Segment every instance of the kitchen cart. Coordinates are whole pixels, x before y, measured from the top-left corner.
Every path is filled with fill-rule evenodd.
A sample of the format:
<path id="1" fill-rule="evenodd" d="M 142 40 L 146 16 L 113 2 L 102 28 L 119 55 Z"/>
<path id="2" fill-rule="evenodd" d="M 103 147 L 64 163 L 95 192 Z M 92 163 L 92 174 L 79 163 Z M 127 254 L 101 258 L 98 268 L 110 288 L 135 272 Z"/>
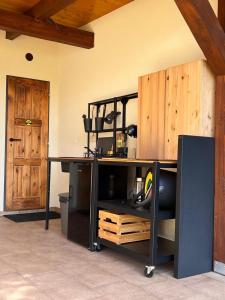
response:
<path id="1" fill-rule="evenodd" d="M 170 162 L 166 161 L 157 161 L 127 160 L 99 159 L 98 162 L 94 166 L 94 176 L 95 196 L 92 202 L 93 208 L 93 221 L 92 225 L 93 231 L 93 241 L 97 250 L 104 246 L 106 246 L 127 254 L 142 260 L 145 264 L 145 275 L 148 277 L 152 277 L 156 265 L 173 260 L 175 251 L 175 242 L 158 236 L 158 226 L 160 221 L 175 218 L 175 201 L 173 209 L 160 209 L 159 202 L 159 189 L 160 169 L 172 169 L 177 168 L 177 163 L 174 161 Z M 118 245 L 108 240 L 98 237 L 98 210 L 103 209 L 117 213 L 124 213 L 147 219 L 150 221 L 150 240 L 147 240 L 122 244 Z M 153 194 L 151 206 L 148 208 L 143 208 L 137 209 L 131 207 L 126 197 L 127 184 L 126 177 L 128 175 L 129 169 L 140 173 L 142 169 L 151 169 L 153 174 Z M 114 199 L 105 199 L 105 188 L 107 188 L 107 183 L 104 181 L 109 173 L 114 173 L 115 177 L 115 185 L 117 188 Z"/>
<path id="2" fill-rule="evenodd" d="M 177 279 L 212 271 L 213 253 L 213 231 L 214 197 L 214 139 L 212 138 L 193 136 L 179 136 L 178 149 L 178 161 L 150 161 L 122 159 L 97 159 L 93 163 L 91 214 L 91 230 L 92 250 L 100 250 L 104 246 L 108 247 L 143 261 L 145 265 L 145 276 L 150 277 L 153 275 L 156 265 L 174 260 L 174 275 Z M 150 240 L 145 241 L 141 241 L 118 245 L 102 238 L 98 237 L 98 212 L 101 208 L 112 212 L 129 214 L 148 219 L 150 222 Z M 127 200 L 127 170 L 132 167 L 136 169 L 145 168 L 152 168 L 153 176 L 153 198 L 149 209 L 138 209 L 132 208 Z M 170 170 L 177 167 L 176 194 L 175 205 L 174 209 L 161 209 L 159 205 L 159 190 L 160 170 L 165 168 Z M 160 220 L 175 219 L 175 240 L 172 241 L 158 235 L 158 227 Z M 117 189 L 112 200 L 108 198 L 104 191 L 108 191 L 106 177 L 114 170 L 116 177 L 115 186 Z"/>

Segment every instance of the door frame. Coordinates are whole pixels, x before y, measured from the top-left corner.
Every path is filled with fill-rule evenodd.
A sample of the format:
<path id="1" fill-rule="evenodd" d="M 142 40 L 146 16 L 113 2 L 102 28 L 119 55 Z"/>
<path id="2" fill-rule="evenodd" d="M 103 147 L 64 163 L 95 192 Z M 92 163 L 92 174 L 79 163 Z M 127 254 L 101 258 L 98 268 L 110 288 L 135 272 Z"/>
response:
<path id="1" fill-rule="evenodd" d="M 11 78 L 22 79 L 26 79 L 36 81 L 46 82 L 47 83 L 49 87 L 48 102 L 48 133 L 47 137 L 48 141 L 47 146 L 47 158 L 49 155 L 49 137 L 50 111 L 50 90 L 51 86 L 50 81 L 44 80 L 36 79 L 25 77 L 16 76 L 12 75 L 6 75 L 6 99 L 5 97 L 6 102 L 5 121 L 5 149 L 4 168 L 4 193 L 3 198 L 4 200 L 3 211 L 10 211 L 6 209 L 6 178 L 7 160 L 7 134 L 8 112 L 8 79 Z"/>

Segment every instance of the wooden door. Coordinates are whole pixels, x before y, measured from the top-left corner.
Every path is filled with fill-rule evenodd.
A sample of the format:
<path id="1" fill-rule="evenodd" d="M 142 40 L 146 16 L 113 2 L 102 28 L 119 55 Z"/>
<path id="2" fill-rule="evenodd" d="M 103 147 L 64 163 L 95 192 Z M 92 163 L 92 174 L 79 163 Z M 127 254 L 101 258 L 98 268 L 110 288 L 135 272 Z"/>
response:
<path id="1" fill-rule="evenodd" d="M 5 210 L 20 210 L 44 208 L 46 196 L 47 169 L 48 139 L 48 122 L 49 100 L 49 83 L 43 81 L 7 76 L 7 121 L 6 144 L 6 167 Z"/>
<path id="2" fill-rule="evenodd" d="M 138 113 L 138 128 L 137 151 L 137 158 L 144 159 L 160 159 L 164 158 L 164 144 L 165 110 L 165 81 L 166 71 L 161 71 L 156 73 L 146 75 L 139 78 L 139 86 Z"/>

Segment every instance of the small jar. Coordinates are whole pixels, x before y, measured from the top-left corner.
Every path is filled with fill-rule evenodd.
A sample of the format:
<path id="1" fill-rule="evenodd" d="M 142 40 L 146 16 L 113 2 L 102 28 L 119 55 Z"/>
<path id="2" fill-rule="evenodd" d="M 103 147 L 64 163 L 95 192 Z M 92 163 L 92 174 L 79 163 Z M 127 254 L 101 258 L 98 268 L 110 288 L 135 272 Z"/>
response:
<path id="1" fill-rule="evenodd" d="M 140 193 L 143 189 L 143 178 L 139 177 L 137 177 L 136 180 L 136 194 Z M 137 199 L 137 200 L 141 200 L 141 194 Z"/>

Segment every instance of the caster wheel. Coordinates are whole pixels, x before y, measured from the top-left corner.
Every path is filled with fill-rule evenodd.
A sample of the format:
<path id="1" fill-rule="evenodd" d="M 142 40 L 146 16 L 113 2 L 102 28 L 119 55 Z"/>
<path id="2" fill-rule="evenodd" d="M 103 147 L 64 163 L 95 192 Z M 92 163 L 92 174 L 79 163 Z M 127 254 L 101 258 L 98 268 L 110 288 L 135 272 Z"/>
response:
<path id="1" fill-rule="evenodd" d="M 100 252 L 103 248 L 104 247 L 100 244 L 94 243 L 91 251 L 93 251 Z"/>
<path id="2" fill-rule="evenodd" d="M 96 247 L 96 251 L 99 252 L 103 249 L 103 246 L 101 245 L 97 245 Z"/>
<path id="3" fill-rule="evenodd" d="M 145 277 L 150 278 L 152 278 L 154 274 L 154 269 L 153 269 L 149 267 L 145 267 L 144 272 Z"/>

